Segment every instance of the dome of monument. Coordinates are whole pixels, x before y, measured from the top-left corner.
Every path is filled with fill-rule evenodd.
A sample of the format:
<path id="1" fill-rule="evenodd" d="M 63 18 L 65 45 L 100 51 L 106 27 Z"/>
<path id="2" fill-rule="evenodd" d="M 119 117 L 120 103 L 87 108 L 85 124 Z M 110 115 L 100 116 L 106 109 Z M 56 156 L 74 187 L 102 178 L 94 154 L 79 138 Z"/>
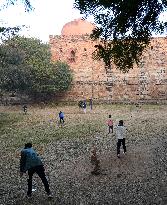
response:
<path id="1" fill-rule="evenodd" d="M 61 34 L 62 35 L 82 35 L 91 34 L 93 29 L 96 27 L 91 23 L 85 20 L 81 19 L 76 19 L 70 22 L 65 24 L 62 29 Z"/>

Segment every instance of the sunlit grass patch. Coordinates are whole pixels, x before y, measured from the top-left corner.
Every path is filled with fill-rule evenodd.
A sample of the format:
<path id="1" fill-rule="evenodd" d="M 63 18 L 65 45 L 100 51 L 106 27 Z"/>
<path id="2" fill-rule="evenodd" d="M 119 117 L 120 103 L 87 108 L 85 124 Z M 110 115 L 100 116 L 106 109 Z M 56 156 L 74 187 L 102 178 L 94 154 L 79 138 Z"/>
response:
<path id="1" fill-rule="evenodd" d="M 0 113 L 0 133 L 4 131 L 3 130 L 10 128 L 12 125 L 13 127 L 15 123 L 17 123 L 23 119 L 23 116 L 21 116 L 17 113 Z"/>
<path id="2" fill-rule="evenodd" d="M 0 114 L 0 130 L 1 138 L 0 136 L 1 146 L 5 147 L 4 150 L 15 149 L 23 146 L 25 142 L 29 141 L 33 142 L 36 146 L 41 145 L 45 145 L 53 141 L 63 139 L 89 138 L 93 138 L 97 133 L 102 135 L 106 135 L 108 131 L 107 124 L 108 115 L 111 114 L 114 121 L 115 126 L 121 118 L 122 118 L 129 129 L 128 139 L 132 136 L 137 136 L 141 138 L 145 137 L 149 137 L 149 133 L 158 133 L 161 122 L 165 117 L 166 107 L 157 105 L 156 106 L 148 105 L 143 105 L 140 109 L 134 105 L 95 105 L 91 112 L 89 106 L 87 108 L 87 112 L 86 114 L 80 109 L 76 106 L 63 106 L 45 107 L 41 108 L 36 106 L 28 107 L 28 113 L 25 115 L 20 107 L 16 107 L 4 110 Z M 59 121 L 58 116 L 59 111 L 63 111 L 65 114 L 65 124 L 62 126 L 59 125 Z"/>

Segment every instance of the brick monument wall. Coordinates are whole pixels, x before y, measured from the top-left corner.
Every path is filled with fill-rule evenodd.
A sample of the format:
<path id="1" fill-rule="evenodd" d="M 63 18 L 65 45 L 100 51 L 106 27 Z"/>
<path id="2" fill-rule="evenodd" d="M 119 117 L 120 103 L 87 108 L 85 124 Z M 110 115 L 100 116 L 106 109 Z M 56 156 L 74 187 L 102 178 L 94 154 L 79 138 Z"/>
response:
<path id="1" fill-rule="evenodd" d="M 112 65 L 112 69 L 106 71 L 103 61 L 96 61 L 92 59 L 92 54 L 94 50 L 94 45 L 99 42 L 93 42 L 89 37 L 89 35 L 66 35 L 54 36 L 50 35 L 50 43 L 53 61 L 58 60 L 64 61 L 68 63 L 73 73 L 74 80 L 71 88 L 64 97 L 64 100 L 77 100 L 93 98 L 95 100 L 103 100 L 116 102 L 125 101 L 129 101 L 133 102 L 140 101 L 163 101 L 167 100 L 167 38 L 162 37 L 158 38 L 153 38 L 150 45 L 145 52 L 140 66 L 138 68 L 135 64 L 134 68 L 125 74 L 122 73 Z"/>

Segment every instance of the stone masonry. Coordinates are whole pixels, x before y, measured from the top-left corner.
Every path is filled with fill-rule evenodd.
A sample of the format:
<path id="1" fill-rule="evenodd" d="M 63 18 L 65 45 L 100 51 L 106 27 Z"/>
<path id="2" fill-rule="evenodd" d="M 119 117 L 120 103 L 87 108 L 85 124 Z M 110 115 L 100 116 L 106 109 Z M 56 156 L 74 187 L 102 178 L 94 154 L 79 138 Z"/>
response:
<path id="1" fill-rule="evenodd" d="M 63 96 L 63 100 L 78 100 L 91 98 L 95 100 L 117 102 L 136 102 L 143 101 L 152 102 L 167 101 L 167 38 L 161 37 L 152 39 L 151 43 L 145 52 L 139 67 L 135 65 L 134 68 L 125 74 L 122 73 L 112 65 L 112 69 L 106 71 L 103 61 L 96 61 L 92 59 L 92 54 L 95 48 L 93 47 L 99 42 L 94 42 L 90 39 L 88 29 L 87 29 L 85 33 L 83 31 L 79 32 L 77 25 L 77 21 L 79 21 L 79 25 L 82 29 L 82 20 L 75 20 L 76 24 L 72 23 L 73 28 L 69 29 L 71 24 L 66 25 L 62 30 L 63 35 L 55 36 L 50 35 L 50 43 L 53 61 L 60 60 L 68 63 L 73 73 L 73 83 L 71 89 Z M 70 30 L 68 35 L 68 29 Z M 90 26 L 91 30 L 92 26 Z"/>

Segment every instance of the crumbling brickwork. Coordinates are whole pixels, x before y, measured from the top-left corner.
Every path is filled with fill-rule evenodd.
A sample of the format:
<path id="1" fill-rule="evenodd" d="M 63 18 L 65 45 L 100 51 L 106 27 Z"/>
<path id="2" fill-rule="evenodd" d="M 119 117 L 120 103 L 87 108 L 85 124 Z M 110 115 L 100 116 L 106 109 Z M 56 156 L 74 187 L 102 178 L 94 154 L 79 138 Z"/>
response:
<path id="1" fill-rule="evenodd" d="M 147 101 L 163 101 L 167 100 L 167 38 L 161 37 L 152 39 L 151 43 L 145 52 L 143 58 L 139 67 L 136 66 L 126 74 L 122 73 L 112 65 L 112 69 L 106 71 L 103 61 L 96 61 L 92 59 L 92 54 L 95 48 L 93 47 L 99 42 L 94 42 L 90 39 L 89 35 L 70 35 L 66 35 L 54 36 L 50 35 L 50 43 L 52 55 L 52 60 L 59 60 L 67 62 L 70 66 L 73 73 L 74 78 L 72 87 L 66 94 L 64 100 L 74 100 L 87 99 L 92 98 L 96 100 L 107 100 L 115 102 L 126 101 L 130 101 L 134 102 L 142 100 Z"/>

